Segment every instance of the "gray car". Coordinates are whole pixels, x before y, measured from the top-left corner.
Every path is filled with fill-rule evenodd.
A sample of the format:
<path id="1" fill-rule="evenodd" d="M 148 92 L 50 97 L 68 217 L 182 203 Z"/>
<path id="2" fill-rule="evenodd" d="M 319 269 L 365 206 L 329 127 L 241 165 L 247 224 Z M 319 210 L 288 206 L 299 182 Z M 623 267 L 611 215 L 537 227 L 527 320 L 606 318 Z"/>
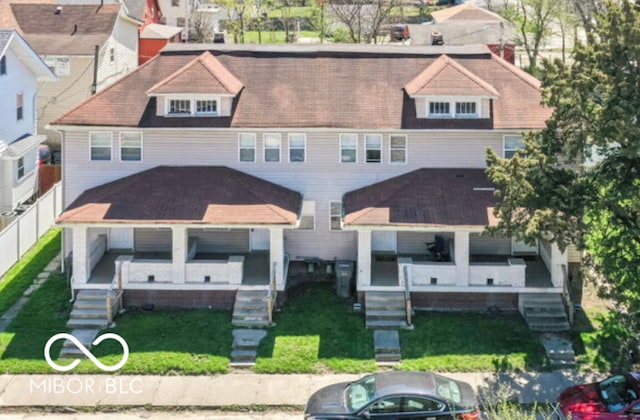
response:
<path id="1" fill-rule="evenodd" d="M 424 372 L 387 371 L 368 375 L 355 382 L 335 384 L 321 389 L 312 395 L 308 401 L 305 410 L 305 419 L 313 420 L 328 419 L 364 419 L 463 420 L 481 420 L 474 392 L 469 384 L 431 373 Z"/>

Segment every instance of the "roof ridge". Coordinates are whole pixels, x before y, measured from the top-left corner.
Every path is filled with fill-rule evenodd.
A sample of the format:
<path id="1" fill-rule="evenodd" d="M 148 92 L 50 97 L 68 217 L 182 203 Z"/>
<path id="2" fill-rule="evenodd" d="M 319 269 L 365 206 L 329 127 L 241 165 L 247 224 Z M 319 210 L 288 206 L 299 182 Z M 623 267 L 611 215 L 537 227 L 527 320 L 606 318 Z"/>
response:
<path id="1" fill-rule="evenodd" d="M 65 125 L 58 122 L 82 106 L 98 98 L 117 86 L 123 81 L 136 74 L 151 63 L 155 61 L 160 56 L 159 54 L 144 63 L 145 64 L 140 65 L 130 72 L 124 75 L 120 78 L 116 80 L 105 88 L 97 92 L 63 114 L 51 121 L 49 124 L 56 125 Z"/>

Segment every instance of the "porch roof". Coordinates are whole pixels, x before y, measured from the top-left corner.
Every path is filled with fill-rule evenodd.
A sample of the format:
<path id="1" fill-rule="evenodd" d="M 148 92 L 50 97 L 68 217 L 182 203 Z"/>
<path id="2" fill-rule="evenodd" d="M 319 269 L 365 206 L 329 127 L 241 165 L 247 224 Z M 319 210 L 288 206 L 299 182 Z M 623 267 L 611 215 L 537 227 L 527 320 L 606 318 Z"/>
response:
<path id="1" fill-rule="evenodd" d="M 463 227 L 478 228 L 496 224 L 493 209 L 497 202 L 492 184 L 488 179 L 483 169 L 424 168 L 344 194 L 344 226 L 399 226 L 434 227 Z"/>
<path id="2" fill-rule="evenodd" d="M 135 223 L 164 224 L 259 225 L 296 225 L 303 197 L 297 192 L 233 169 L 219 166 L 193 166 L 183 167 L 160 166 L 84 191 L 60 216 L 56 223 Z"/>

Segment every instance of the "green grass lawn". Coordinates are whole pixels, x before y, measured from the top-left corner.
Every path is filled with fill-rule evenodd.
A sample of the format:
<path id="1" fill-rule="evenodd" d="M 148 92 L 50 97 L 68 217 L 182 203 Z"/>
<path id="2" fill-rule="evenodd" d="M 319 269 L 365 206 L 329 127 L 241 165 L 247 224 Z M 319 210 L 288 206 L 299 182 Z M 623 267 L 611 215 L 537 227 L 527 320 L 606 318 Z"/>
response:
<path id="1" fill-rule="evenodd" d="M 49 230 L 5 275 L 0 285 L 0 315 L 4 313 L 8 309 L 20 298 L 25 290 L 31 285 L 38 275 L 56 255 L 60 252 L 61 242 L 61 233 L 60 229 L 55 228 Z"/>
<path id="2" fill-rule="evenodd" d="M 262 34 L 262 38 L 261 43 L 265 44 L 274 43 L 285 43 L 285 31 L 263 31 Z M 245 43 L 258 43 L 258 31 L 246 31 L 245 34 Z M 300 37 L 317 37 L 319 36 L 317 32 L 307 31 L 302 31 L 296 34 Z M 233 35 L 228 35 L 231 37 Z"/>

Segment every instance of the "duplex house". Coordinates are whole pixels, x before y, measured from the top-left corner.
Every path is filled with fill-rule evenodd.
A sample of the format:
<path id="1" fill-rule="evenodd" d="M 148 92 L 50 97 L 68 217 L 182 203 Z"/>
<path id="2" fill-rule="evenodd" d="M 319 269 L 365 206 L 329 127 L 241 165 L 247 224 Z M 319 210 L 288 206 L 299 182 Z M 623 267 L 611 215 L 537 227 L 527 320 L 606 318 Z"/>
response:
<path id="1" fill-rule="evenodd" d="M 483 229 L 494 222 L 492 209 L 496 203 L 493 187 L 484 173 L 487 147 L 509 158 L 522 144 L 522 131 L 541 129 L 552 111 L 540 105 L 540 82 L 482 47 L 313 46 L 176 45 L 165 48 L 160 55 L 53 122 L 64 135 L 64 211 L 57 223 L 65 229 L 65 254 L 73 253 L 72 289 L 107 289 L 121 284 L 125 305 L 190 306 L 231 306 L 239 290 L 272 288 L 282 292 L 287 289 L 289 263 L 300 260 L 330 273 L 346 261 L 354 262 L 358 300 L 373 292 L 406 293 L 417 308 L 522 308 L 524 296 L 531 293 L 562 294 L 567 255 L 545 240 L 533 247 L 509 238 L 484 236 Z"/>
<path id="2" fill-rule="evenodd" d="M 24 39 L 14 30 L 0 29 L 0 99 L 0 160 L 0 212 L 5 217 L 12 214 L 20 204 L 32 197 L 37 191 L 37 172 L 38 146 L 46 137 L 37 134 L 35 122 L 36 103 L 39 83 L 56 80 L 55 76 Z"/>
<path id="3" fill-rule="evenodd" d="M 11 5 L 11 12 L 17 24 L 17 29 L 58 77 L 58 81 L 43 84 L 39 91 L 37 119 L 39 133 L 47 135 L 49 142 L 56 146 L 59 141 L 59 134 L 45 127 L 52 119 L 137 67 L 138 53 L 138 27 L 140 22 L 128 16 L 120 4 L 33 4 L 20 3 Z"/>

